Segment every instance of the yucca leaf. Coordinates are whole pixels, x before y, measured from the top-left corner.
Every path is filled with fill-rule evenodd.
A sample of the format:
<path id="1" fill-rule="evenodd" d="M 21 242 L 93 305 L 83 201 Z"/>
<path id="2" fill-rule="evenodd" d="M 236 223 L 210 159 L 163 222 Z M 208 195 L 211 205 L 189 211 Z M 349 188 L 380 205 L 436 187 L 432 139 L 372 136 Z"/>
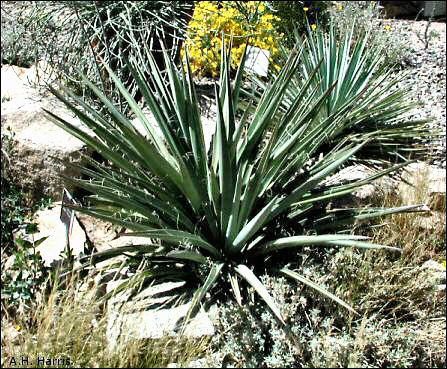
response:
<path id="1" fill-rule="evenodd" d="M 190 131 L 191 143 L 196 162 L 196 166 L 199 170 L 199 175 L 206 179 L 207 167 L 207 159 L 204 136 L 198 102 L 194 87 L 194 83 L 188 56 L 188 51 L 186 47 L 185 51 L 186 57 L 187 76 L 188 98 L 187 107 L 191 121 Z"/>
<path id="2" fill-rule="evenodd" d="M 338 152 L 335 159 L 328 165 L 323 169 L 319 171 L 307 180 L 307 181 L 297 188 L 288 196 L 280 202 L 277 207 L 272 214 L 271 217 L 278 215 L 282 212 L 288 207 L 299 200 L 306 192 L 316 184 L 320 182 L 331 173 L 335 170 L 340 167 L 341 164 L 345 162 L 356 152 L 363 146 L 366 144 L 366 141 L 358 145 L 353 148 L 349 148 L 342 151 Z"/>
<path id="3" fill-rule="evenodd" d="M 86 175 L 91 179 L 87 182 L 106 187 L 111 187 L 124 193 L 136 200 L 143 203 L 152 208 L 170 215 L 172 221 L 176 224 L 180 223 L 191 230 L 195 227 L 186 215 L 187 211 L 180 202 L 158 186 L 148 181 L 144 181 L 145 190 L 133 183 L 131 184 L 131 180 L 136 180 L 137 184 L 141 179 L 126 174 L 126 179 L 118 173 L 114 173 L 102 171 L 98 172 L 94 171 L 73 163 L 53 158 L 53 159 L 62 163 L 69 168 L 78 170 L 81 173 Z M 92 160 L 87 160 L 89 164 L 100 170 L 101 166 Z M 66 181 L 77 184 L 86 182 L 84 181 L 78 181 L 67 178 Z M 96 178 L 97 182 L 94 181 Z"/>
<path id="4" fill-rule="evenodd" d="M 228 275 L 235 299 L 239 306 L 242 306 L 242 297 L 237 278 L 237 276 L 230 273 L 228 273 Z"/>
<path id="5" fill-rule="evenodd" d="M 188 260 L 203 264 L 207 264 L 207 259 L 202 255 L 200 253 L 191 251 L 183 250 L 173 250 L 175 251 L 168 252 L 166 255 L 167 257 L 177 259 L 184 260 Z"/>
<path id="6" fill-rule="evenodd" d="M 233 188 L 233 170 L 230 157 L 229 146 L 221 104 L 216 90 L 216 101 L 218 112 L 216 127 L 217 157 L 219 176 L 220 195 L 221 199 L 220 204 L 220 226 L 222 230 L 226 230 L 228 226 L 228 222 L 231 215 L 231 207 Z"/>
<path id="7" fill-rule="evenodd" d="M 303 276 L 287 268 L 283 268 L 279 271 L 286 276 L 290 277 L 301 282 L 323 294 L 355 314 L 358 314 L 352 307 L 336 296 L 330 292 L 315 283 Z"/>
<path id="8" fill-rule="evenodd" d="M 185 151 L 185 149 L 179 140 L 176 140 L 173 130 L 170 124 L 170 120 L 171 118 L 170 113 L 174 108 L 169 103 L 169 95 L 166 91 L 165 99 L 161 100 L 161 106 L 159 105 L 159 101 L 144 80 L 141 72 L 138 67 L 132 63 L 129 63 L 129 68 L 138 85 L 139 89 L 144 97 L 145 101 L 148 105 L 156 120 L 165 139 L 173 153 L 178 157 L 182 155 Z M 161 78 L 158 68 L 150 55 L 149 60 L 154 70 L 154 78 Z M 164 86 L 162 81 L 157 80 L 158 82 L 157 86 Z M 161 92 L 159 89 L 159 95 Z"/>
<path id="9" fill-rule="evenodd" d="M 211 253 L 215 258 L 220 258 L 220 254 L 218 250 L 213 246 L 203 239 L 197 235 L 193 234 L 183 231 L 171 229 L 154 229 L 150 230 L 142 231 L 126 233 L 122 234 L 124 236 L 140 236 L 159 239 L 169 242 L 179 243 L 184 242 L 188 242 Z"/>
<path id="10" fill-rule="evenodd" d="M 245 165 L 240 165 L 238 170 L 234 192 L 232 204 L 231 213 L 226 233 L 226 237 L 229 243 L 232 243 L 236 235 L 238 228 L 239 211 L 240 207 L 242 189 L 243 181 L 243 173 L 246 167 L 246 162 Z"/>
<path id="11" fill-rule="evenodd" d="M 141 253 L 143 254 L 148 253 L 152 253 L 157 250 L 161 246 L 156 244 L 152 244 L 150 239 L 146 239 L 147 243 L 142 244 L 116 247 L 99 252 L 94 253 L 90 255 L 86 255 L 80 259 L 80 262 L 88 261 L 94 264 L 107 260 L 114 258 L 125 253 L 133 252 L 134 253 Z"/>
<path id="12" fill-rule="evenodd" d="M 246 265 L 240 264 L 235 267 L 235 271 L 251 285 L 267 304 L 274 314 L 279 320 L 279 321 L 285 325 L 285 323 L 283 319 L 279 309 L 265 287 L 262 283 L 250 269 Z"/>
<path id="13" fill-rule="evenodd" d="M 244 70 L 247 52 L 248 40 L 247 40 L 243 53 L 239 62 L 239 64 L 234 81 L 234 86 L 232 96 L 232 103 L 235 108 L 237 108 L 237 105 L 239 101 L 239 97 L 241 89 L 243 72 Z M 236 138 L 235 142 L 239 141 Z"/>
<path id="14" fill-rule="evenodd" d="M 150 137 L 164 157 L 168 162 L 173 163 L 173 159 L 169 153 L 165 145 L 160 138 L 137 103 L 108 65 L 104 63 L 104 66 L 107 70 L 110 76 L 118 88 L 121 93 L 128 103 L 131 110 L 136 116 L 143 124 Z M 139 84 L 143 83 L 140 79 Z"/>
<path id="15" fill-rule="evenodd" d="M 133 221 L 122 219 L 125 215 L 127 219 L 131 219 L 131 216 L 129 214 L 111 211 L 106 210 L 93 207 L 91 208 L 83 206 L 74 205 L 68 204 L 64 204 L 64 206 L 71 209 L 111 223 L 117 225 L 133 230 L 138 231 L 148 230 L 147 229 L 153 226 L 153 224 L 144 220 L 140 218 L 136 219 Z"/>
<path id="16" fill-rule="evenodd" d="M 277 202 L 277 197 L 275 197 L 254 217 L 245 225 L 237 235 L 233 242 L 232 246 L 230 249 L 231 252 L 236 252 L 242 249 L 245 244 L 259 229 L 265 225 L 265 221 L 271 213 L 271 211 Z"/>
<path id="17" fill-rule="evenodd" d="M 201 301 L 207 292 L 209 290 L 213 287 L 216 281 L 219 277 L 222 269 L 224 265 L 223 263 L 217 263 L 212 266 L 210 271 L 203 285 L 197 289 L 192 299 L 190 307 L 187 313 L 185 318 L 183 327 L 182 334 L 186 328 L 187 324 L 192 316 L 193 316 L 198 308 Z"/>
<path id="18" fill-rule="evenodd" d="M 271 253 L 271 252 L 286 248 L 302 247 L 312 245 L 323 245 L 338 244 L 338 242 L 364 240 L 368 239 L 370 238 L 365 236 L 347 235 L 340 235 L 334 234 L 332 235 L 320 235 L 298 236 L 294 236 L 276 239 L 276 240 L 267 242 L 266 244 L 260 245 L 254 253 L 261 255 Z"/>
<path id="19" fill-rule="evenodd" d="M 336 245 L 337 246 L 344 246 L 361 248 L 368 249 L 381 249 L 399 252 L 403 252 L 400 248 L 383 245 L 353 240 L 342 240 L 338 241 L 329 241 L 328 244 Z"/>

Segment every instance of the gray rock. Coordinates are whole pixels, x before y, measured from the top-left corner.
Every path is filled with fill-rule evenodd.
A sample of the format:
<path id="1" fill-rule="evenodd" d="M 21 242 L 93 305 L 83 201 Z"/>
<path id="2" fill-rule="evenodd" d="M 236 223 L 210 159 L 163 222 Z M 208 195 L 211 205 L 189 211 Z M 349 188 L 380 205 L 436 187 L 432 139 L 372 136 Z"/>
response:
<path id="1" fill-rule="evenodd" d="M 177 335 L 177 324 L 186 314 L 191 303 L 189 303 L 168 307 L 164 304 L 168 303 L 170 296 L 156 297 L 155 294 L 160 294 L 182 286 L 184 282 L 169 282 L 147 288 L 135 299 L 127 301 L 128 296 L 126 292 L 118 294 L 109 299 L 107 311 L 107 335 L 109 342 L 109 348 L 113 349 L 118 343 L 132 339 L 160 338 L 166 335 L 171 336 Z M 202 308 L 186 327 L 185 334 L 187 337 L 196 338 L 213 335 L 215 331 L 212 317 L 217 315 L 217 308 L 213 306 L 207 314 Z M 123 280 L 109 282 L 107 286 L 107 292 L 114 290 Z M 157 304 L 159 308 L 143 309 L 151 304 Z"/>
<path id="2" fill-rule="evenodd" d="M 360 181 L 365 179 L 374 174 L 372 170 L 362 165 L 351 165 L 343 169 L 326 179 L 324 183 L 328 185 L 334 185 L 351 181 Z M 355 203 L 362 203 L 368 200 L 376 193 L 379 188 L 389 192 L 395 187 L 395 182 L 389 178 L 382 177 L 369 184 L 365 184 L 352 193 L 352 201 Z"/>
<path id="3" fill-rule="evenodd" d="M 2 66 L 1 71 L 1 93 L 2 97 L 1 114 L 1 130 L 10 129 L 15 144 L 10 155 L 11 162 L 8 168 L 14 181 L 20 186 L 27 195 L 28 200 L 35 200 L 47 195 L 55 200 L 60 200 L 64 185 L 63 180 L 59 177 L 60 173 L 70 176 L 76 176 L 80 174 L 55 161 L 52 157 L 73 162 L 81 162 L 81 152 L 88 153 L 82 142 L 50 122 L 42 109 L 45 108 L 59 116 L 88 131 L 79 120 L 75 119 L 65 106 L 54 97 L 46 95 L 29 86 L 36 69 L 30 69 L 8 66 Z"/>
<path id="4" fill-rule="evenodd" d="M 92 243 L 96 251 L 101 251 L 110 248 L 109 244 L 112 240 L 116 239 L 119 228 L 116 226 L 114 226 L 110 223 L 93 217 L 79 212 L 77 213 L 77 217 L 79 221 L 85 230 L 89 241 Z"/>
<path id="5" fill-rule="evenodd" d="M 186 367 L 189 368 L 209 368 L 208 361 L 206 358 L 201 358 L 199 359 L 193 360 L 188 363 Z"/>
<path id="6" fill-rule="evenodd" d="M 433 230 L 439 229 L 440 224 L 446 223 L 445 222 L 445 214 L 444 216 L 441 212 L 435 211 L 430 211 L 430 207 L 427 207 L 428 212 L 423 215 L 417 216 L 415 220 L 415 224 L 420 228 L 426 230 L 432 231 Z"/>
<path id="7" fill-rule="evenodd" d="M 420 267 L 427 272 L 430 279 L 433 283 L 434 285 L 438 286 L 438 290 L 445 289 L 446 277 L 446 270 L 444 266 L 437 262 L 433 260 L 428 260 Z"/>
<path id="8" fill-rule="evenodd" d="M 420 162 L 410 164 L 406 167 L 407 171 L 405 178 L 412 186 L 407 185 L 403 182 L 399 184 L 399 191 L 404 201 L 409 203 L 413 202 L 424 203 L 428 205 L 432 211 L 444 211 L 446 198 L 446 171 L 433 165 L 430 165 Z"/>

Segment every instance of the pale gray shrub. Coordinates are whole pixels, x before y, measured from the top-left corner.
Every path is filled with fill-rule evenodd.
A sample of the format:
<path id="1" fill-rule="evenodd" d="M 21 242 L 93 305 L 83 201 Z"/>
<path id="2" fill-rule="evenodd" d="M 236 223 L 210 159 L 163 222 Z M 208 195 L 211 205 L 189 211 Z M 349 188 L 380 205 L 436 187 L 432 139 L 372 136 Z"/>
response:
<path id="1" fill-rule="evenodd" d="M 385 19 L 383 10 L 378 1 L 344 1 L 335 3 L 329 10 L 331 14 L 332 22 L 335 26 L 338 33 L 345 33 L 346 27 L 351 28 L 355 21 L 355 35 L 359 35 L 366 31 L 370 32 L 371 36 L 368 47 L 380 49 L 384 44 L 385 61 L 390 64 L 405 65 L 409 60 L 411 51 L 408 43 L 404 36 L 405 30 L 396 24 L 390 19 Z"/>

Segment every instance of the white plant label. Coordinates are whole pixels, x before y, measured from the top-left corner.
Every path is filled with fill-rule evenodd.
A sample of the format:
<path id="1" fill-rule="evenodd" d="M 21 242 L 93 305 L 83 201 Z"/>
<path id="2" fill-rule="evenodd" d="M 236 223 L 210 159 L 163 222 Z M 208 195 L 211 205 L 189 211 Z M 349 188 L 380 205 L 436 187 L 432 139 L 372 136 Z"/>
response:
<path id="1" fill-rule="evenodd" d="M 64 206 L 66 204 L 71 204 L 76 205 L 76 202 L 66 188 L 64 188 L 63 191 L 63 196 L 61 208 L 60 220 L 65 224 L 67 231 L 67 238 L 71 231 L 72 227 L 74 218 L 74 210 L 71 209 Z"/>
<path id="2" fill-rule="evenodd" d="M 268 69 L 269 63 L 270 52 L 266 50 L 253 46 L 247 46 L 247 56 L 244 69 L 260 76 L 266 77 L 268 73 Z"/>

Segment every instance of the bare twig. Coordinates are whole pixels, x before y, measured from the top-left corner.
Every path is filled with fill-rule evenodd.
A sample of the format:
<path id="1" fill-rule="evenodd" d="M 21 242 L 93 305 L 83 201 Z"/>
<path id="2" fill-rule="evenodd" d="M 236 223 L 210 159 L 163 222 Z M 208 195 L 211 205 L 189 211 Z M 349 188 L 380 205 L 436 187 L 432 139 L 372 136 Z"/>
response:
<path id="1" fill-rule="evenodd" d="M 424 43 L 424 50 L 427 50 L 428 48 L 431 36 L 431 33 L 429 33 L 429 29 L 431 24 L 433 20 L 434 14 L 436 7 L 436 1 L 433 6 L 431 14 L 427 21 L 425 29 L 423 39 L 420 34 L 420 33 L 415 31 L 415 33 L 419 40 Z M 424 9 L 423 7 L 418 13 L 415 19 L 415 21 L 416 21 L 421 12 L 425 10 Z"/>

